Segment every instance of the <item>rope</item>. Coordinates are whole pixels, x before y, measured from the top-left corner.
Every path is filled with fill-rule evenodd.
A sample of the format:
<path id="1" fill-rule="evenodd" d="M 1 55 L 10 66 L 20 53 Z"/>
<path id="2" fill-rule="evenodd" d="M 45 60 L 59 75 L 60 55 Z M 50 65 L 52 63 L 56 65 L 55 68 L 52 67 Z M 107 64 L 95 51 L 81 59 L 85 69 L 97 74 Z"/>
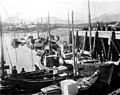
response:
<path id="1" fill-rule="evenodd" d="M 99 4 L 100 8 L 99 10 L 101 10 L 101 15 L 104 15 L 102 16 L 106 19 L 104 20 L 109 20 L 109 18 L 105 15 L 102 14 L 106 14 L 107 9 L 103 6 L 105 6 L 103 2 L 105 1 L 101 0 L 101 1 L 100 3 L 99 0 L 98 1 L 99 3 L 98 6 Z M 104 11 L 103 12 L 103 10 L 104 10 Z"/>
<path id="2" fill-rule="evenodd" d="M 1 2 L 0 1 L 0 5 L 3 10 L 5 13 L 8 18 L 9 16 L 7 10 L 5 8 Z"/>
<path id="3" fill-rule="evenodd" d="M 105 6 L 103 2 L 105 1 L 101 0 L 100 1 L 98 0 L 98 2 L 99 2 L 97 6 L 100 6 L 99 9 L 101 12 L 98 13 L 101 13 L 102 17 L 103 16 L 106 21 L 110 19 L 106 16 L 106 11 L 109 9 L 105 9 L 107 8 L 103 6 Z M 104 16 L 104 14 L 105 14 L 105 15 Z"/>
<path id="4" fill-rule="evenodd" d="M 118 46 L 119 48 L 120 46 L 120 44 L 118 39 L 117 38 L 116 42 Z M 119 49 L 118 50 L 119 52 Z"/>
<path id="5" fill-rule="evenodd" d="M 103 46 L 103 50 L 105 54 L 105 57 L 107 55 L 106 52 L 105 46 L 102 38 L 101 41 Z"/>
<path id="6" fill-rule="evenodd" d="M 119 54 L 119 50 L 118 50 L 116 45 L 115 44 L 113 40 L 111 40 L 114 47 L 118 54 Z"/>

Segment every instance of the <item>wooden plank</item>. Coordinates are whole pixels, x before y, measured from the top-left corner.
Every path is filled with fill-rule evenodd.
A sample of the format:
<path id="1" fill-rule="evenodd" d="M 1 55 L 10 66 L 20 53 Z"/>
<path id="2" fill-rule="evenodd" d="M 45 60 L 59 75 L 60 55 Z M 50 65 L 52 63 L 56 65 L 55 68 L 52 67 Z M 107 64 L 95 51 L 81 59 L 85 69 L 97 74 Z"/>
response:
<path id="1" fill-rule="evenodd" d="M 113 65 L 110 71 L 109 79 L 108 80 L 108 84 L 110 84 L 112 78 L 114 67 L 114 65 Z"/>
<path id="2" fill-rule="evenodd" d="M 112 33 L 112 31 L 98 31 L 98 37 L 101 38 L 110 38 Z M 82 30 L 79 31 L 78 29 L 78 35 L 80 36 L 84 36 L 86 32 L 86 31 L 80 31 Z M 116 39 L 120 39 L 120 31 L 115 31 L 116 37 Z M 95 37 L 95 32 L 97 31 L 91 31 L 92 35 L 92 37 Z M 88 35 L 89 37 L 89 31 L 87 31 L 87 37 Z M 76 29 L 75 31 L 77 31 Z M 76 35 L 76 34 L 75 33 L 75 35 Z"/>

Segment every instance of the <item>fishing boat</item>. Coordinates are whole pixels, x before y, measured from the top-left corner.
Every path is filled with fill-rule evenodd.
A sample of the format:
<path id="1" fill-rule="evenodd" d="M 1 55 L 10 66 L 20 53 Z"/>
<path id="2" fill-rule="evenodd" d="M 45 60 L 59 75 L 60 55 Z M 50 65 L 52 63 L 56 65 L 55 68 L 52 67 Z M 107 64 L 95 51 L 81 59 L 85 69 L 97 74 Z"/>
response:
<path id="1" fill-rule="evenodd" d="M 88 81 L 85 80 L 81 82 L 81 86 L 84 86 L 79 89 L 79 94 L 86 95 L 107 95 L 111 92 L 119 88 L 120 86 L 118 83 L 120 79 L 120 77 L 118 75 L 119 72 L 118 71 L 119 66 L 114 63 L 116 62 L 108 62 L 104 64 L 103 64 L 98 68 L 99 74 L 100 74 L 98 78 L 96 78 L 94 77 L 92 81 L 90 80 L 91 82 L 90 81 L 90 83 L 89 85 L 89 81 Z M 88 77 L 88 80 L 90 79 Z M 83 82 L 86 81 L 86 83 Z M 94 84 L 92 84 L 93 81 Z"/>
<path id="2" fill-rule="evenodd" d="M 33 36 L 28 36 L 28 38 L 26 44 L 29 48 L 33 50 L 34 48 L 34 44 L 35 38 L 34 40 Z"/>
<path id="3" fill-rule="evenodd" d="M 18 47 L 21 43 L 17 37 L 16 36 L 16 31 L 14 31 L 13 34 L 14 38 L 12 39 L 11 44 L 13 47 L 14 48 L 18 48 Z"/>
<path id="4" fill-rule="evenodd" d="M 27 40 L 25 37 L 24 37 L 20 38 L 21 47 L 22 46 L 24 46 L 26 44 Z"/>
<path id="5" fill-rule="evenodd" d="M 35 41 L 34 47 L 36 51 L 39 50 L 43 50 L 44 48 L 44 39 L 40 38 L 38 40 L 38 37 Z"/>
<path id="6" fill-rule="evenodd" d="M 14 38 L 11 43 L 11 44 L 13 47 L 14 48 L 18 48 L 18 47 L 21 43 L 18 39 Z"/>
<path id="7" fill-rule="evenodd" d="M 39 90 L 44 87 L 54 84 L 54 82 L 58 83 L 59 82 L 62 80 L 66 79 L 67 76 L 61 77 L 62 76 L 55 77 L 55 80 L 53 79 L 53 75 L 51 78 L 50 76 L 48 77 L 44 75 L 42 78 L 37 78 L 31 79 L 33 78 L 29 79 L 31 78 L 27 79 L 25 79 L 21 78 L 23 79 L 10 78 L 9 81 L 10 83 L 12 88 L 16 88 L 20 90 L 27 90 L 25 89 L 32 90 Z"/>

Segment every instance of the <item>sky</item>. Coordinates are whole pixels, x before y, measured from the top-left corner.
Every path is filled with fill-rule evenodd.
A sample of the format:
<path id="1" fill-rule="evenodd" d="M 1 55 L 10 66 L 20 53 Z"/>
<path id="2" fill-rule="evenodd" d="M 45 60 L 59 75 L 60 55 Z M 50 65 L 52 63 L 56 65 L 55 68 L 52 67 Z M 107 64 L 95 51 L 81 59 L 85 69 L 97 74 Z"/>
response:
<path id="1" fill-rule="evenodd" d="M 71 15 L 71 12 L 73 9 L 74 13 L 74 18 L 78 20 L 86 20 L 88 16 L 87 15 L 88 12 L 87 3 L 88 0 L 0 0 L 0 12 L 2 16 L 2 19 L 4 19 L 8 17 L 17 17 L 24 18 L 28 20 L 35 20 L 36 18 L 47 17 L 49 11 L 50 16 L 53 16 L 64 20 L 67 19 L 67 14 Z M 90 0 L 91 8 L 91 16 L 92 18 L 100 15 L 110 13 L 108 14 L 113 14 L 120 13 L 120 0 Z"/>

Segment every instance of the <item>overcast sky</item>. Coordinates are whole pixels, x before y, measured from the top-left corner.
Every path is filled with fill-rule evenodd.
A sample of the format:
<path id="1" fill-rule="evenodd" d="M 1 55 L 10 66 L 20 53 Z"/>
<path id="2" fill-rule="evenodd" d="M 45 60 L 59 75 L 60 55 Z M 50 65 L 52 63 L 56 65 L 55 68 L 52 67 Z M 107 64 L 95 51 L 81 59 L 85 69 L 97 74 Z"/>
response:
<path id="1" fill-rule="evenodd" d="M 37 19 L 35 18 L 47 17 L 48 11 L 50 15 L 50 16 L 54 16 L 59 18 L 62 19 L 67 19 L 67 13 L 72 11 L 70 10 L 73 10 L 74 11 L 75 19 L 80 19 L 84 20 L 87 19 L 87 1 L 89 0 L 0 0 L 0 8 L 2 16 L 3 20 L 4 19 L 11 16 L 24 18 L 28 20 L 29 20 L 31 16 L 32 21 L 33 20 Z M 93 17 L 104 14 L 111 13 L 119 13 L 120 11 L 120 0 L 90 0 L 91 6 L 91 16 Z"/>

